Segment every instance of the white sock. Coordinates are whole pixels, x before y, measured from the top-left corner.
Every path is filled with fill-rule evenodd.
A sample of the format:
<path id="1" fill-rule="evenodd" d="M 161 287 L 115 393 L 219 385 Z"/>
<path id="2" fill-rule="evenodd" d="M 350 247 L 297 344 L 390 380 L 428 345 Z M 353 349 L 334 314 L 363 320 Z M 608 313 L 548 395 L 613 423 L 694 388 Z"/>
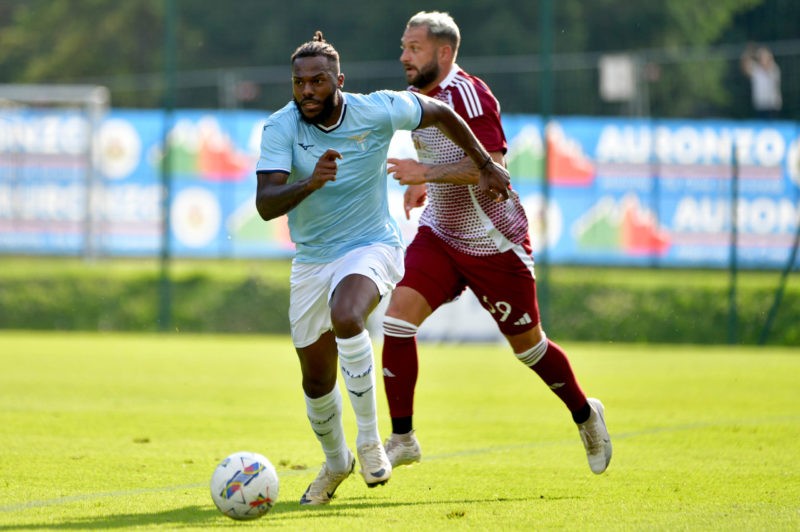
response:
<path id="1" fill-rule="evenodd" d="M 333 390 L 326 395 L 318 398 L 312 398 L 305 396 L 308 417 L 311 427 L 322 447 L 328 467 L 332 472 L 341 472 L 349 469 L 348 454 L 344 433 L 342 419 L 342 399 L 338 386 L 334 386 Z"/>
<path id="2" fill-rule="evenodd" d="M 377 418 L 373 350 L 368 332 L 364 330 L 358 335 L 348 339 L 336 338 L 342 374 L 351 404 L 355 415 L 358 428 L 357 447 L 369 442 L 380 441 Z"/>
<path id="3" fill-rule="evenodd" d="M 515 355 L 521 362 L 527 366 L 532 367 L 545 355 L 548 347 L 548 343 L 546 335 L 542 333 L 541 341 L 529 349 L 521 353 L 515 353 Z"/>

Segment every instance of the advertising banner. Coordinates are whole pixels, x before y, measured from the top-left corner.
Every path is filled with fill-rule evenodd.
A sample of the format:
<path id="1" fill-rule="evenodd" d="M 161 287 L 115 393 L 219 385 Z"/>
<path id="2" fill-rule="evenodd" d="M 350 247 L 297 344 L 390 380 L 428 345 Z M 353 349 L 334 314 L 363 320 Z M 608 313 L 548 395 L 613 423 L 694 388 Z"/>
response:
<path id="1" fill-rule="evenodd" d="M 734 242 L 737 260 L 742 267 L 782 269 L 788 257 L 800 214 L 800 140 L 796 123 L 784 122 L 556 117 L 544 127 L 539 116 L 513 115 L 503 118 L 509 145 L 507 160 L 514 187 L 526 206 L 536 253 L 553 263 L 680 267 L 728 267 Z M 153 256 L 161 251 L 165 133 L 169 140 L 169 248 L 175 257 L 240 258 L 290 257 L 293 252 L 284 217 L 265 223 L 255 211 L 255 173 L 262 125 L 267 112 L 176 110 L 169 131 L 164 132 L 164 114 L 156 110 L 111 110 L 96 131 L 90 131 L 86 119 L 77 111 L 29 109 L 0 112 L 0 253 L 59 254 L 113 256 Z M 415 234 L 418 212 L 407 222 L 402 211 L 402 188 L 387 178 L 393 212 L 408 241 Z M 393 156 L 414 156 L 407 132 L 397 134 L 392 150 Z"/>
<path id="2" fill-rule="evenodd" d="M 797 126 L 792 123 L 668 120 L 635 120 L 592 118 L 556 118 L 548 124 L 544 136 L 532 120 L 513 116 L 505 124 L 510 141 L 509 165 L 515 185 L 527 203 L 529 217 L 542 222 L 535 240 L 540 247 L 545 240 L 541 227 L 546 227 L 548 256 L 555 263 L 696 267 L 726 267 L 729 263 L 732 241 L 736 243 L 736 256 L 741 266 L 775 268 L 785 265 L 798 223 L 800 192 L 800 167 Z M 549 177 L 547 217 L 542 213 L 545 193 L 542 178 L 545 163 Z M 542 161 L 545 142 L 546 137 L 547 161 Z"/>

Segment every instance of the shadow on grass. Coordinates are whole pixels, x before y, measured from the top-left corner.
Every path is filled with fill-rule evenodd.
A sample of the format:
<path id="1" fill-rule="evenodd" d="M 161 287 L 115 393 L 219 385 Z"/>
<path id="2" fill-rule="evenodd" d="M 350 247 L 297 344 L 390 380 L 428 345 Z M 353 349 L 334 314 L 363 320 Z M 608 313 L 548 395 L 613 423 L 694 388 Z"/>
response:
<path id="1" fill-rule="evenodd" d="M 175 528 L 190 527 L 211 528 L 228 526 L 234 523 L 212 507 L 194 505 L 155 513 L 124 514 L 86 517 L 74 519 L 64 523 L 53 523 L 47 519 L 37 523 L 10 525 L 0 525 L 0 530 L 31 530 L 52 529 L 66 530 L 75 529 L 118 529 L 153 525 L 168 526 Z M 316 518 L 336 518 L 352 516 L 352 510 L 368 510 L 374 508 L 413 507 L 457 505 L 467 505 L 477 503 L 530 503 L 537 500 L 554 500 L 549 497 L 537 497 L 470 499 L 424 501 L 376 502 L 365 497 L 336 501 L 331 506 L 301 507 L 296 501 L 277 503 L 270 513 L 263 517 L 260 521 L 267 520 L 288 522 L 311 517 Z"/>
<path id="2" fill-rule="evenodd" d="M 527 497 L 471 498 L 412 501 L 377 501 L 369 497 L 350 497 L 346 499 L 334 500 L 330 506 L 301 506 L 295 502 L 278 503 L 264 519 L 276 520 L 288 523 L 298 520 L 312 517 L 316 519 L 325 518 L 353 518 L 353 510 L 361 510 L 402 508 L 407 509 L 430 507 L 429 508 L 441 507 L 447 517 L 457 518 L 462 516 L 459 510 L 463 506 L 478 504 L 494 503 L 503 504 L 507 503 L 517 505 L 521 503 L 529 504 L 539 501 L 543 503 L 549 501 L 567 499 L 576 499 L 580 497 L 548 497 L 540 495 Z"/>
<path id="3" fill-rule="evenodd" d="M 0 530 L 26 530 L 59 529 L 67 530 L 74 529 L 113 529 L 152 525 L 172 525 L 176 527 L 185 526 L 210 526 L 221 514 L 214 508 L 202 507 L 194 505 L 155 513 L 125 514 L 83 517 L 60 523 L 53 523 L 49 520 L 22 525 L 0 525 Z"/>

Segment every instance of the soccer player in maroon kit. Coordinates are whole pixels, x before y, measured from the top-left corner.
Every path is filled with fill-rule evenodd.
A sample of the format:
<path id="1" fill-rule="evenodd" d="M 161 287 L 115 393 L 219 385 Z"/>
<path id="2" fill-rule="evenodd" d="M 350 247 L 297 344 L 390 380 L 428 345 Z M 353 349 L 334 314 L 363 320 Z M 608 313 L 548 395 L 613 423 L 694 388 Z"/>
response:
<path id="1" fill-rule="evenodd" d="M 458 297 L 468 286 L 491 314 L 519 360 L 534 371 L 567 406 L 583 440 L 591 470 L 599 475 L 607 468 L 613 451 L 604 418 L 604 407 L 599 400 L 585 397 L 565 353 L 557 344 L 547 338 L 540 322 L 536 293 L 534 267 L 527 218 L 515 191 L 479 188 L 479 170 L 463 151 L 434 127 L 411 132 L 420 162 L 410 159 L 389 159 L 388 169 L 401 184 L 408 185 L 404 197 L 404 212 L 425 205 L 417 235 L 406 250 L 404 277 L 393 292 L 384 319 L 383 371 L 385 388 L 392 420 L 392 433 L 384 445 L 393 467 L 420 461 L 422 451 L 413 429 L 413 401 L 418 372 L 416 333 L 419 327 L 435 309 Z M 448 13 L 419 12 L 409 20 L 402 38 L 401 62 L 411 89 L 447 103 L 463 117 L 497 163 L 503 165 L 507 146 L 501 123 L 499 104 L 484 81 L 461 70 L 455 62 L 460 40 L 460 31 Z"/>

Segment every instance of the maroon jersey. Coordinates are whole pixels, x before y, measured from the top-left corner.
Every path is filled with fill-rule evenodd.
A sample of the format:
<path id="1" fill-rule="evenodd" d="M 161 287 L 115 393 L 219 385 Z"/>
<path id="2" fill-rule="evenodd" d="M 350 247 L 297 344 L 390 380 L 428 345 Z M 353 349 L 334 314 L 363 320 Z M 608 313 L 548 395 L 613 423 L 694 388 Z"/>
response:
<path id="1" fill-rule="evenodd" d="M 427 183 L 428 202 L 420 218 L 420 225 L 430 227 L 435 234 L 457 250 L 470 255 L 485 256 L 507 251 L 513 245 L 521 245 L 530 253 L 527 218 L 517 195 L 512 192 L 506 202 L 498 203 L 480 191 L 477 185 L 458 185 L 443 183 Z M 449 105 L 464 119 L 488 151 L 506 153 L 507 143 L 501 124 L 499 104 L 486 84 L 478 78 L 470 75 L 455 65 L 445 80 L 428 95 Z M 466 153 L 435 127 L 413 130 L 412 136 L 420 162 L 428 164 L 444 164 L 456 162 L 464 158 Z"/>

